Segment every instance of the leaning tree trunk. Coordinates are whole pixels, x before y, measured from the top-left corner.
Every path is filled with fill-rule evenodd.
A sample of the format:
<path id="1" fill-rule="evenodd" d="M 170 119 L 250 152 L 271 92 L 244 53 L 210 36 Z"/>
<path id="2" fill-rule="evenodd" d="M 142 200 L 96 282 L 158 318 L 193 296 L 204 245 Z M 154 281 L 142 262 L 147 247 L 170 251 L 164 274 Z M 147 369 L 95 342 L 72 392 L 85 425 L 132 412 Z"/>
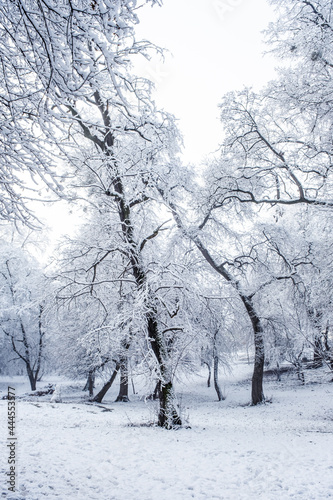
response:
<path id="1" fill-rule="evenodd" d="M 92 401 L 96 402 L 101 403 L 104 397 L 108 391 L 111 387 L 117 375 L 120 368 L 120 363 L 117 363 L 115 369 L 112 374 L 111 378 L 109 380 L 103 387 L 99 392 L 93 399 Z"/>
<path id="2" fill-rule="evenodd" d="M 249 316 L 252 324 L 254 339 L 254 348 L 255 352 L 254 367 L 252 381 L 252 404 L 255 405 L 264 401 L 263 383 L 265 354 L 264 346 L 263 331 L 259 316 L 256 313 L 252 298 L 242 294 L 240 285 L 229 272 L 223 264 L 217 264 L 213 257 L 197 235 L 194 236 L 186 230 L 175 205 L 167 199 L 163 190 L 159 188 L 160 193 L 170 208 L 177 225 L 189 238 L 196 246 L 199 251 L 213 269 L 229 283 L 233 286 L 244 305 Z M 207 217 L 204 222 L 199 226 L 199 230 L 203 228 L 208 219 Z"/>

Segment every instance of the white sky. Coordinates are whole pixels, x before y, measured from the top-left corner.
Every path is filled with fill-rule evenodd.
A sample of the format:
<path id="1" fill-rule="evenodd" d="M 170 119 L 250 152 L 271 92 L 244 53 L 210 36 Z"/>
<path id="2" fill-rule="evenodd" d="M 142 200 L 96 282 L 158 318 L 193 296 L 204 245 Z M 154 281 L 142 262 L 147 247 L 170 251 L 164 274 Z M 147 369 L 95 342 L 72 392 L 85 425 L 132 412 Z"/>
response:
<path id="1" fill-rule="evenodd" d="M 274 67 L 277 63 L 262 53 L 269 48 L 262 43 L 263 35 L 261 31 L 267 28 L 268 23 L 274 19 L 274 12 L 265 0 L 165 0 L 162 7 L 145 7 L 139 12 L 140 22 L 136 30 L 138 39 L 145 38 L 159 46 L 167 48 L 172 54 L 166 57 L 165 65 L 158 57 L 148 63 L 142 63 L 140 70 L 156 84 L 155 99 L 158 105 L 179 118 L 179 126 L 185 140 L 184 158 L 188 161 L 198 163 L 202 157 L 216 149 L 220 141 L 221 133 L 218 105 L 223 94 L 228 91 L 242 88 L 244 85 L 259 88 L 274 77 Z"/>

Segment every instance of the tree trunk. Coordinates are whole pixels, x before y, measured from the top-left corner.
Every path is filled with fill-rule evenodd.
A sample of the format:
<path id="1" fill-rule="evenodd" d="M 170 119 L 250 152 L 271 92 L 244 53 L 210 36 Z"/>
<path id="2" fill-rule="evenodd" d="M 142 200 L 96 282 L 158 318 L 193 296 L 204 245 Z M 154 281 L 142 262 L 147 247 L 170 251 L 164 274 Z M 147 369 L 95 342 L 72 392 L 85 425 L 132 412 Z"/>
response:
<path id="1" fill-rule="evenodd" d="M 323 343 L 325 351 L 328 352 L 330 351 L 330 347 L 328 341 L 329 325 L 328 321 L 325 330 L 323 334 Z"/>
<path id="2" fill-rule="evenodd" d="M 263 331 L 260 319 L 256 314 L 253 302 L 251 297 L 241 296 L 243 302 L 250 317 L 253 329 L 254 335 L 255 358 L 254 359 L 254 369 L 252 379 L 252 391 L 251 395 L 252 401 L 252 405 L 256 405 L 261 403 L 265 400 L 263 390 L 263 378 L 265 354 L 264 348 Z"/>
<path id="3" fill-rule="evenodd" d="M 169 429 L 182 425 L 181 417 L 180 417 L 174 404 L 175 398 L 173 390 L 173 386 L 171 381 L 167 382 L 169 383 L 162 384 L 160 395 L 160 406 L 158 418 L 158 426 Z"/>
<path id="4" fill-rule="evenodd" d="M 160 399 L 161 389 L 162 391 L 162 385 L 160 380 L 157 381 L 159 382 L 157 382 L 152 396 L 154 401 L 155 400 Z"/>
<path id="5" fill-rule="evenodd" d="M 300 380 L 303 386 L 305 383 L 305 378 L 302 366 L 303 365 L 299 362 L 296 366 L 296 371 L 298 380 Z"/>
<path id="6" fill-rule="evenodd" d="M 320 336 L 319 335 L 315 335 L 314 344 L 314 367 L 317 368 L 321 367 L 323 364 L 323 348 Z"/>
<path id="7" fill-rule="evenodd" d="M 116 402 L 129 402 L 128 391 L 128 357 L 126 356 L 121 360 L 120 373 L 120 382 L 119 393 L 116 399 Z"/>
<path id="8" fill-rule="evenodd" d="M 112 374 L 111 378 L 109 380 L 103 387 L 99 392 L 92 400 L 92 401 L 96 402 L 101 403 L 105 395 L 111 387 L 117 375 L 120 368 L 120 363 L 117 363 L 114 371 Z"/>
<path id="9" fill-rule="evenodd" d="M 91 397 L 93 396 L 94 383 L 95 381 L 95 376 L 93 371 L 89 371 L 86 384 L 83 390 L 86 391 L 87 389 L 90 398 Z"/>
<path id="10" fill-rule="evenodd" d="M 225 398 L 219 385 L 218 375 L 219 359 L 217 355 L 214 355 L 214 386 L 217 394 L 218 400 L 219 401 L 225 400 Z"/>
<path id="11" fill-rule="evenodd" d="M 211 384 L 211 367 L 209 363 L 208 362 L 204 362 L 204 363 L 207 367 L 208 368 L 208 372 L 207 387 L 210 388 Z"/>
<path id="12" fill-rule="evenodd" d="M 166 365 L 167 357 L 167 350 L 162 337 L 159 332 L 157 322 L 154 313 L 150 313 L 148 316 L 148 333 L 151 346 L 159 365 L 161 377 L 160 404 L 158 419 L 158 426 L 170 429 L 183 424 L 182 423 L 181 418 L 175 405 L 175 398 L 172 381 L 169 371 Z"/>
<path id="13" fill-rule="evenodd" d="M 161 376 L 162 385 L 162 389 L 160 393 L 160 405 L 158 421 L 158 425 L 169 429 L 176 425 L 181 425 L 181 421 L 174 404 L 174 397 L 172 385 L 172 380 L 167 367 L 168 354 L 163 337 L 160 334 L 158 328 L 157 313 L 154 307 L 154 298 L 148 293 L 144 306 L 148 312 L 146 313 L 147 329 L 149 342 L 157 360 Z M 131 209 L 130 205 L 126 203 L 126 197 L 124 188 L 121 177 L 115 177 L 113 183 L 114 190 L 118 195 L 117 206 L 118 204 L 118 213 L 124 238 L 128 245 L 129 250 L 129 259 L 136 285 L 138 290 L 146 288 L 147 284 L 146 274 L 141 262 L 141 252 L 143 248 L 143 242 L 139 247 L 134 238 L 134 230 L 131 219 Z M 111 141 L 108 146 L 110 152 L 113 146 L 113 137 L 111 135 L 105 139 Z M 105 125 L 111 128 L 111 120 L 108 114 Z"/>
<path id="14" fill-rule="evenodd" d="M 37 378 L 36 374 L 33 373 L 33 371 L 27 363 L 26 366 L 26 367 L 29 380 L 32 392 L 36 390 L 36 386 Z"/>
<path id="15" fill-rule="evenodd" d="M 161 380 L 158 380 L 155 386 L 153 393 L 152 393 L 146 398 L 149 400 L 155 400 L 153 401 L 160 399 L 160 396 L 162 388 Z"/>
<path id="16" fill-rule="evenodd" d="M 280 366 L 279 362 L 276 363 L 277 367 L 276 365 L 276 369 L 275 372 L 276 370 L 277 381 L 281 381 L 281 373 Z"/>
<path id="17" fill-rule="evenodd" d="M 328 322 L 324 333 L 323 341 L 325 352 L 325 360 L 331 370 L 333 371 L 333 357 L 331 348 L 328 341 L 329 328 L 329 324 Z"/>

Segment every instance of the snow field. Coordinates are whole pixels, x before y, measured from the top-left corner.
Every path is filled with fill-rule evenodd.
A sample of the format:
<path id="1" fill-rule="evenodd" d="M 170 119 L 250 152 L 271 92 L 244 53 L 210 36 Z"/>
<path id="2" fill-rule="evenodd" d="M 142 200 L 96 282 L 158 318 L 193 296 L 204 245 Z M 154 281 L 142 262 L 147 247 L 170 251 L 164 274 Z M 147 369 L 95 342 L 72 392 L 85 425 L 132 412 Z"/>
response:
<path id="1" fill-rule="evenodd" d="M 155 403 L 146 403 L 137 396 L 131 396 L 131 403 L 112 403 L 117 391 L 116 386 L 103 404 L 112 412 L 99 407 L 73 402 L 54 404 L 40 400 L 18 401 L 18 492 L 12 495 L 3 486 L 2 497 L 14 500 L 66 499 L 95 500 L 149 500 L 278 499 L 325 499 L 333 497 L 333 397 L 333 383 L 299 385 L 295 378 L 283 378 L 281 383 L 265 382 L 266 396 L 273 394 L 273 402 L 256 407 L 249 406 L 249 384 L 231 377 L 226 386 L 227 400 L 221 403 L 216 402 L 214 390 L 205 387 L 205 379 L 198 377 L 178 388 L 184 413 L 189 415 L 189 428 L 169 431 L 146 425 L 154 415 Z M 1 422 L 6 422 L 7 401 L 0 401 Z M 7 469 L 6 457 L 2 457 L 1 478 Z M 5 449 L 5 437 L 2 432 L 1 450 Z"/>

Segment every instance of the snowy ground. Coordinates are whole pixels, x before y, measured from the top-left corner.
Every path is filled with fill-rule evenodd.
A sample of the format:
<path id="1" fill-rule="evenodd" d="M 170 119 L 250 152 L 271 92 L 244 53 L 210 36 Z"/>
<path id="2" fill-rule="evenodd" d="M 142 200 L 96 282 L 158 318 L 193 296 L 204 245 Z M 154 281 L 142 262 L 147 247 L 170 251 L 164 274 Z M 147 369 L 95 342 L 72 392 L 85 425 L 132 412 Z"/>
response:
<path id="1" fill-rule="evenodd" d="M 115 500 L 145 500 L 282 499 L 327 499 L 333 496 L 333 383 L 319 383 L 312 379 L 324 379 L 323 370 L 306 371 L 306 385 L 301 386 L 294 375 L 284 375 L 281 383 L 270 380 L 265 382 L 266 397 L 272 396 L 272 403 L 252 407 L 248 405 L 250 396 L 249 367 L 244 364 L 239 366 L 235 376 L 229 376 L 225 383 L 226 401 L 217 403 L 214 388 L 207 389 L 204 377 L 198 377 L 178 387 L 184 413 L 188 416 L 190 428 L 168 431 L 144 424 L 155 419 L 155 403 L 146 403 L 137 396 L 131 396 L 131 403 L 112 403 L 116 395 L 116 386 L 102 405 L 113 411 L 81 403 L 82 390 L 75 390 L 76 383 L 63 389 L 64 403 L 49 403 L 50 397 L 17 401 L 18 473 L 18 491 L 14 494 L 7 491 L 5 475 L 8 469 L 6 444 L 7 401 L 0 401 L 1 463 L 2 498 L 32 500 L 48 499 Z M 22 383 L 22 379 L 2 379 L 0 385 L 1 395 L 7 391 L 8 381 L 20 394 L 27 389 Z M 49 379 L 42 382 L 39 387 L 45 386 Z"/>

